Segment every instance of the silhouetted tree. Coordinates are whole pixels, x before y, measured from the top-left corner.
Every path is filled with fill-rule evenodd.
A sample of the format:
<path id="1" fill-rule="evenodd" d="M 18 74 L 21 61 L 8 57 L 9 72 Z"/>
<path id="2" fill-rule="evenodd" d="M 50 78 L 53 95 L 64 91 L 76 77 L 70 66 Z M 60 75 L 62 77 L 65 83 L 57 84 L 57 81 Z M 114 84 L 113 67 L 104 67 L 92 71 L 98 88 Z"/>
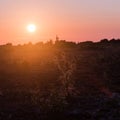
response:
<path id="1" fill-rule="evenodd" d="M 99 41 L 101 42 L 99 43 L 109 43 L 108 39 L 103 39 Z"/>

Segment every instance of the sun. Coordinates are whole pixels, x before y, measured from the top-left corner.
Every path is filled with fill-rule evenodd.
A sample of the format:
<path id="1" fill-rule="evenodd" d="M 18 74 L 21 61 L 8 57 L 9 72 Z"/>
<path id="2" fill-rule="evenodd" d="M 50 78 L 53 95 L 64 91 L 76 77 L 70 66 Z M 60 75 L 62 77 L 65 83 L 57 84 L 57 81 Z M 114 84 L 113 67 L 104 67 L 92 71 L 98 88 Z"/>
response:
<path id="1" fill-rule="evenodd" d="M 36 25 L 34 24 L 29 24 L 27 27 L 28 32 L 35 32 L 36 30 Z"/>

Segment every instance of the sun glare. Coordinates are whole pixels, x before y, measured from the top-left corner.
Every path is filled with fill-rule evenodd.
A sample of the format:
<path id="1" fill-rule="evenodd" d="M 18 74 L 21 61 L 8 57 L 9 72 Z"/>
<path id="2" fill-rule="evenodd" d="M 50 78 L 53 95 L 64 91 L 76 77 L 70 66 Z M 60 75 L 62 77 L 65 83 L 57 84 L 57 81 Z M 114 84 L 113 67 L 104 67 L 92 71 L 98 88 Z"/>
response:
<path id="1" fill-rule="evenodd" d="M 27 30 L 30 32 L 35 32 L 36 30 L 36 25 L 32 24 L 30 24 L 27 26 Z"/>

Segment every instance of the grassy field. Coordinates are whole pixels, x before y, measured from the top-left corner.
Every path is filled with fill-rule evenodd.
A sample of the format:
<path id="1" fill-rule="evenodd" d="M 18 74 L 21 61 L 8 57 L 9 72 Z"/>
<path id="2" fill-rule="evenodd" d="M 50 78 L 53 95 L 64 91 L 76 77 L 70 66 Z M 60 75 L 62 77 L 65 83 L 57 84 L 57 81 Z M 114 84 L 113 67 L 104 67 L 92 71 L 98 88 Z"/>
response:
<path id="1" fill-rule="evenodd" d="M 120 40 L 109 40 L 104 39 L 99 42 L 95 43 L 89 41 L 80 43 L 68 42 L 61 40 L 62 41 L 57 41 L 53 44 L 51 40 L 46 43 L 38 43 L 34 45 L 30 43 L 25 45 L 14 46 L 11 44 L 1 45 L 0 48 L 0 120 L 27 120 L 25 119 L 34 120 L 39 120 L 55 119 L 62 120 L 60 119 L 71 120 L 120 120 L 119 112 L 120 114 L 120 65 Z"/>

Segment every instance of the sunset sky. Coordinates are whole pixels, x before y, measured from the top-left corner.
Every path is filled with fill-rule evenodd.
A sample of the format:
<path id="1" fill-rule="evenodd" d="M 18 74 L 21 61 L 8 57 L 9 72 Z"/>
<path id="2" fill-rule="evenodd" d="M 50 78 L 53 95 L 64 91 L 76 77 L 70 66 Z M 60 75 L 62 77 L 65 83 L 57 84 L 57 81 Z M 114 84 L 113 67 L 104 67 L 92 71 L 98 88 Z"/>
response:
<path id="1" fill-rule="evenodd" d="M 26 43 L 30 41 L 34 43 L 40 41 L 46 41 L 50 39 L 54 40 L 56 35 L 57 35 L 62 39 L 64 39 L 70 41 L 84 41 L 88 40 L 97 41 L 101 39 L 106 38 L 110 39 L 114 37 L 115 38 L 120 38 L 120 0 L 0 0 L 0 44 L 4 44 L 10 42 L 15 44 L 19 44 Z M 36 31 L 32 33 L 30 32 L 26 29 L 29 24 L 35 24 L 36 26 Z"/>

